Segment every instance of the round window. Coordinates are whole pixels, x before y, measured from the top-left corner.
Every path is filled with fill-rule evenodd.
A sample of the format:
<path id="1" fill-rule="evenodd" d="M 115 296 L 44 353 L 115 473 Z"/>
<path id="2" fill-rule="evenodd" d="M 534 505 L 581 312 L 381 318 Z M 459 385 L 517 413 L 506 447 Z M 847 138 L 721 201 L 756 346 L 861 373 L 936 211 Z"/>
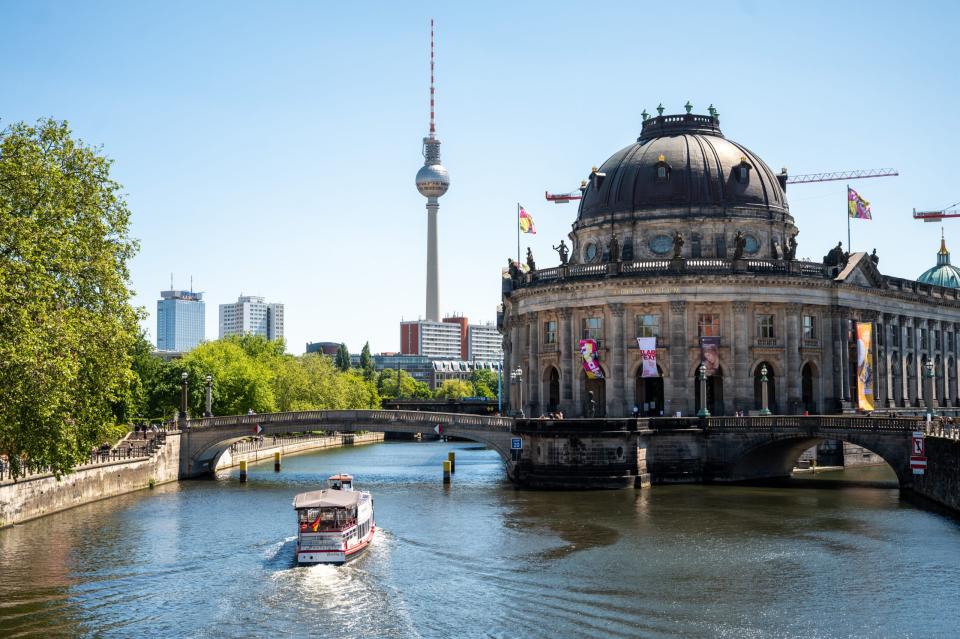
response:
<path id="1" fill-rule="evenodd" d="M 649 246 L 652 252 L 659 255 L 663 255 L 669 253 L 673 247 L 673 239 L 667 235 L 658 235 L 650 239 Z"/>
<path id="2" fill-rule="evenodd" d="M 585 262 L 593 262 L 597 258 L 598 252 L 598 248 L 597 244 L 593 242 L 588 242 L 585 247 L 584 252 Z"/>
<path id="3" fill-rule="evenodd" d="M 758 252 L 760 248 L 760 244 L 758 240 L 754 236 L 750 235 L 746 235 L 744 238 L 745 242 L 744 251 L 748 254 L 754 254 Z"/>

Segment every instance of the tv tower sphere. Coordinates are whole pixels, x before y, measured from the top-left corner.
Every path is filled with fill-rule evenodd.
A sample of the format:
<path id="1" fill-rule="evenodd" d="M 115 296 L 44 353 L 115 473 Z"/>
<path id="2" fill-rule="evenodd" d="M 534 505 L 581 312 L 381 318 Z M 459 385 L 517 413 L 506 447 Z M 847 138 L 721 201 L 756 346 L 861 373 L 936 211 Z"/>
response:
<path id="1" fill-rule="evenodd" d="M 435 164 L 425 165 L 418 170 L 416 177 L 416 186 L 421 195 L 428 198 L 436 198 L 445 194 L 449 188 L 450 180 L 447 169 L 441 165 L 439 161 Z"/>

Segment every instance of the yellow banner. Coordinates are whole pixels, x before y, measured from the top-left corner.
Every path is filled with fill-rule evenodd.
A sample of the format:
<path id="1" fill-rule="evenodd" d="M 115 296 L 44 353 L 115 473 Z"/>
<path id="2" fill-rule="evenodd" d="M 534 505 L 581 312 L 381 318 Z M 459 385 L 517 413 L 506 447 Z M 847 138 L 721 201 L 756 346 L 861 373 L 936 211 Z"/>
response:
<path id="1" fill-rule="evenodd" d="M 858 323 L 856 324 L 857 346 L 857 374 L 858 404 L 860 409 L 867 411 L 874 411 L 874 386 L 872 340 L 873 323 Z"/>

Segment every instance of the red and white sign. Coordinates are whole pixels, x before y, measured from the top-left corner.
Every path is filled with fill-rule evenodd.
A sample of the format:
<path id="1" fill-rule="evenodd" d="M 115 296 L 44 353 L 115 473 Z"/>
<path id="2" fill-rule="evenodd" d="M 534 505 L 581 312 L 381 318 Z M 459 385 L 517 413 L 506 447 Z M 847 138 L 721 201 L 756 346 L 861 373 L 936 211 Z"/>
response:
<path id="1" fill-rule="evenodd" d="M 921 457 L 925 456 L 924 432 L 915 431 L 912 435 L 912 447 L 911 454 L 912 456 Z"/>
<path id="2" fill-rule="evenodd" d="M 441 424 L 437 424 L 434 429 L 435 433 L 438 435 L 442 434 L 443 430 L 443 428 Z"/>
<path id="3" fill-rule="evenodd" d="M 924 475 L 927 464 L 927 458 L 923 456 L 911 456 L 910 461 L 911 470 L 914 475 Z"/>
<path id="4" fill-rule="evenodd" d="M 258 435 L 263 431 L 263 428 L 258 424 L 256 424 L 254 428 L 254 433 Z"/>

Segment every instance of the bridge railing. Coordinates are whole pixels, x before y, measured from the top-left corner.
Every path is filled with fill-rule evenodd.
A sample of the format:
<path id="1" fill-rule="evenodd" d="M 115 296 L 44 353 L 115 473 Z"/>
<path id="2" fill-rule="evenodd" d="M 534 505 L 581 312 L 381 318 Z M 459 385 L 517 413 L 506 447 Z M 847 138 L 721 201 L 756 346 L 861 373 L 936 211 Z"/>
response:
<path id="1" fill-rule="evenodd" d="M 924 423 L 922 419 L 914 418 L 902 418 L 829 415 L 825 416 L 713 417 L 707 418 L 707 428 L 716 431 L 756 431 L 760 430 L 779 431 L 808 431 L 812 429 L 823 431 L 829 430 L 895 433 L 904 433 L 923 429 Z"/>
<path id="2" fill-rule="evenodd" d="M 256 414 L 192 419 L 188 422 L 191 428 L 211 428 L 249 425 L 251 429 L 257 425 L 302 425 L 306 423 L 316 423 L 318 427 L 330 426 L 335 428 L 337 424 L 411 424 L 436 425 L 488 431 L 509 431 L 513 422 L 510 418 L 463 414 L 396 410 L 319 410 Z"/>

